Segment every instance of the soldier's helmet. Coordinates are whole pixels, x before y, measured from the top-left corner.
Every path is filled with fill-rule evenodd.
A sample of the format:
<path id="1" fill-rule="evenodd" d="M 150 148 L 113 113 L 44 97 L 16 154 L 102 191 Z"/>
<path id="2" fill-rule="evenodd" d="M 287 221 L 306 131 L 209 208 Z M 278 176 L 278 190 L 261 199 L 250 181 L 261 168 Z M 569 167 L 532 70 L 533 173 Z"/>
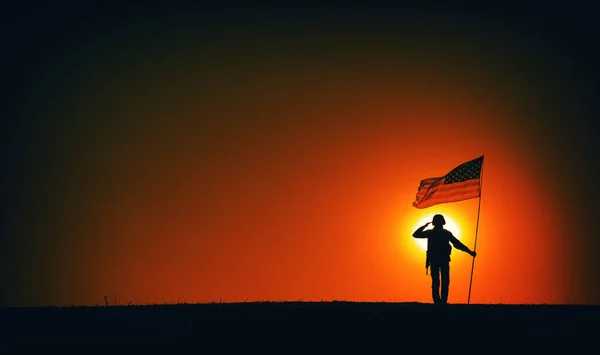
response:
<path id="1" fill-rule="evenodd" d="M 444 218 L 443 215 L 439 214 L 435 214 L 432 220 L 432 224 L 435 226 L 442 226 L 446 223 Z"/>

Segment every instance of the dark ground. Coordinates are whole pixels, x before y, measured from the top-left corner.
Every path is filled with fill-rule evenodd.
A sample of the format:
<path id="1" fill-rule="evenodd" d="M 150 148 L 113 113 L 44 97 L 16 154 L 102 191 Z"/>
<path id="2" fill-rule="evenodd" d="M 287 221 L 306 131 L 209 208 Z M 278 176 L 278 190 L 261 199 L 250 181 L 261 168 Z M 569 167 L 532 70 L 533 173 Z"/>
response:
<path id="1" fill-rule="evenodd" d="M 164 335 L 179 335 L 192 336 L 196 345 L 205 350 L 218 345 L 219 352 L 240 347 L 247 351 L 252 345 L 263 346 L 267 345 L 282 349 L 287 353 L 299 350 L 320 353 L 379 348 L 401 353 L 447 348 L 450 352 L 459 351 L 494 353 L 499 350 L 540 352 L 545 351 L 575 351 L 596 348 L 595 341 L 600 340 L 600 306 L 565 305 L 449 305 L 442 307 L 429 304 L 409 303 L 300 302 L 260 302 L 254 303 L 192 304 L 134 306 L 82 307 L 0 308 L 0 327 L 3 340 L 17 340 L 26 337 L 54 336 L 56 340 L 82 336 L 91 336 L 106 339 L 110 336 L 126 336 L 132 339 L 141 339 L 133 336 L 149 336 L 155 340 Z"/>

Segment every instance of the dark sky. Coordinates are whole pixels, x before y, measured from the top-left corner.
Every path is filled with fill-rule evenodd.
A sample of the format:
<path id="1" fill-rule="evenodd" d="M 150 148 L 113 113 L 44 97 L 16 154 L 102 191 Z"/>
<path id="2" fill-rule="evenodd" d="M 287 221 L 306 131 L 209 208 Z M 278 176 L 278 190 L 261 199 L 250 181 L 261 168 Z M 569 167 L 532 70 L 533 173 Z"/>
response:
<path id="1" fill-rule="evenodd" d="M 153 203 L 172 206 L 172 220 L 191 220 L 183 206 L 194 203 L 177 189 L 190 191 L 215 205 L 201 207 L 214 223 L 210 228 L 189 223 L 180 232 L 233 233 L 225 223 L 248 223 L 240 206 L 232 218 L 228 197 L 261 195 L 264 215 L 278 216 L 277 203 L 292 215 L 310 212 L 278 198 L 309 170 L 331 167 L 329 158 L 345 167 L 364 149 L 366 162 L 376 155 L 373 147 L 397 130 L 414 130 L 414 135 L 440 134 L 440 141 L 467 130 L 465 121 L 449 119 L 439 128 L 422 121 L 395 123 L 389 118 L 369 118 L 365 112 L 377 112 L 376 103 L 386 102 L 380 113 L 394 115 L 394 96 L 409 103 L 412 96 L 445 93 L 462 98 L 468 92 L 435 85 L 434 76 L 442 76 L 457 87 L 478 87 L 486 105 L 506 114 L 517 112 L 495 135 L 505 151 L 524 149 L 518 163 L 511 164 L 512 155 L 497 153 L 498 166 L 521 170 L 532 188 L 521 187 L 521 181 L 504 181 L 503 191 L 538 194 L 527 198 L 554 202 L 546 216 L 541 201 L 531 215 L 515 222 L 514 235 L 527 223 L 544 226 L 527 229 L 528 256 L 518 260 L 527 269 L 527 257 L 539 261 L 534 272 L 544 273 L 546 244 L 565 246 L 573 283 L 572 302 L 600 304 L 597 219 L 599 197 L 596 117 L 599 111 L 599 25 L 592 5 L 542 3 L 510 5 L 391 7 L 213 7 L 165 5 L 112 6 L 94 2 L 59 2 L 40 6 L 13 5 L 4 9 L 0 23 L 2 36 L 1 77 L 2 94 L 0 202 L 0 304 L 79 303 L 94 303 L 85 289 L 101 273 L 131 257 L 154 259 L 163 244 L 148 242 L 143 252 L 112 255 L 102 238 L 117 246 L 117 235 L 127 236 L 173 226 L 146 222 L 157 216 L 152 208 L 128 215 L 126 223 L 115 215 L 149 205 L 146 188 L 154 190 Z M 243 171 L 253 183 L 249 188 L 231 188 L 226 198 L 210 190 L 215 181 L 233 181 Z M 452 160 L 436 170 L 415 173 L 423 178 L 463 161 L 457 147 Z M 358 196 L 363 172 L 357 167 L 349 187 Z M 323 172 L 307 189 L 336 181 Z M 137 294 L 160 298 L 146 283 Z M 200 245 L 224 243 L 232 248 L 238 239 L 213 240 Z M 222 280 L 235 280 L 233 275 L 209 280 L 217 290 Z M 361 300 L 362 295 L 341 292 L 347 285 L 339 284 L 340 295 Z M 342 207 L 344 190 L 330 190 Z M 191 174 L 203 188 L 195 187 L 183 176 Z M 503 249 L 499 241 L 494 252 L 510 254 L 515 249 Z M 420 161 L 405 152 L 397 161 Z M 307 207 L 327 203 L 320 200 L 303 200 Z M 265 188 L 260 181 L 266 176 L 277 182 Z M 347 116 L 326 119 L 310 112 Z M 264 161 L 250 158 L 252 151 L 267 157 Z M 340 148 L 353 139 L 357 142 L 351 150 Z M 127 248 L 132 248 L 141 240 L 130 237 Z M 175 254 L 160 260 L 168 264 L 179 257 Z M 296 166 L 285 159 L 284 153 L 296 157 Z M 250 222 L 255 223 L 264 216 L 256 211 Z M 322 157 L 318 164 L 309 162 L 312 156 Z M 336 230 L 327 221 L 323 230 Z M 551 238 L 545 233 L 558 225 Z M 481 155 L 477 150 L 463 160 Z M 325 241 L 319 247 L 335 249 Z M 411 82 L 409 89 L 396 83 Z M 273 281 L 264 288 L 281 286 Z M 86 273 L 70 273 L 81 267 Z"/>

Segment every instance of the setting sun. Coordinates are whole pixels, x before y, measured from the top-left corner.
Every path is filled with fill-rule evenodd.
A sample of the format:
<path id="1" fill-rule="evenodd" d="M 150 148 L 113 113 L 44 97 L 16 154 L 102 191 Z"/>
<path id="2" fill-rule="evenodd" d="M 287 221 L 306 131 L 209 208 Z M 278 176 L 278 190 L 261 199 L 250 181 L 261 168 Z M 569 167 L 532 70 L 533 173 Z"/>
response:
<path id="1" fill-rule="evenodd" d="M 444 226 L 444 228 L 451 232 L 456 238 L 460 240 L 460 229 L 457 223 L 453 220 L 451 216 L 444 214 L 444 216 L 446 223 Z M 416 222 L 413 227 L 413 231 L 428 222 L 431 222 L 434 215 L 433 213 L 423 217 Z M 421 239 L 413 238 L 414 243 L 422 250 L 427 250 L 427 239 Z M 430 224 L 425 230 L 429 230 L 433 228 L 433 225 Z"/>

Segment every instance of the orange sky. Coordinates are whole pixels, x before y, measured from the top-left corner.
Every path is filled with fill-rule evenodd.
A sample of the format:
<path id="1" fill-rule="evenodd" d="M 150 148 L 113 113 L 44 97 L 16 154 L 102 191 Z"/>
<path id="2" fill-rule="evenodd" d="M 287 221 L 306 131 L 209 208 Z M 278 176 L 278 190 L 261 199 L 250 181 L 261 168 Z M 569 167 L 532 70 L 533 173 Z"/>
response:
<path id="1" fill-rule="evenodd" d="M 471 303 L 586 303 L 574 245 L 566 237 L 578 222 L 561 186 L 556 140 L 572 131 L 555 112 L 573 103 L 553 102 L 554 93 L 569 86 L 550 64 L 538 66 L 542 53 L 559 50 L 549 45 L 538 48 L 495 27 L 454 27 L 438 22 L 435 36 L 410 22 L 404 27 L 364 31 L 354 26 L 343 31 L 333 26 L 304 32 L 305 27 L 269 27 L 209 36 L 167 23 L 161 34 L 148 24 L 107 30 L 90 39 L 50 42 L 45 50 L 58 54 L 30 69 L 36 74 L 22 95 L 18 112 L 36 122 L 23 133 L 27 140 L 17 205 L 11 232 L 21 236 L 4 242 L 14 256 L 2 279 L 13 291 L 4 295 L 3 303 L 20 305 L 71 304 L 96 305 L 116 295 L 121 303 L 138 303 L 279 300 L 430 301 L 430 279 L 424 271 L 424 252 L 410 236 L 423 218 L 440 212 L 456 223 L 460 240 L 473 249 L 478 199 L 435 206 L 420 211 L 412 206 L 420 179 L 444 175 L 460 163 L 485 155 L 480 219 Z M 452 255 L 449 303 L 467 303 L 472 258 L 456 249 Z"/>

